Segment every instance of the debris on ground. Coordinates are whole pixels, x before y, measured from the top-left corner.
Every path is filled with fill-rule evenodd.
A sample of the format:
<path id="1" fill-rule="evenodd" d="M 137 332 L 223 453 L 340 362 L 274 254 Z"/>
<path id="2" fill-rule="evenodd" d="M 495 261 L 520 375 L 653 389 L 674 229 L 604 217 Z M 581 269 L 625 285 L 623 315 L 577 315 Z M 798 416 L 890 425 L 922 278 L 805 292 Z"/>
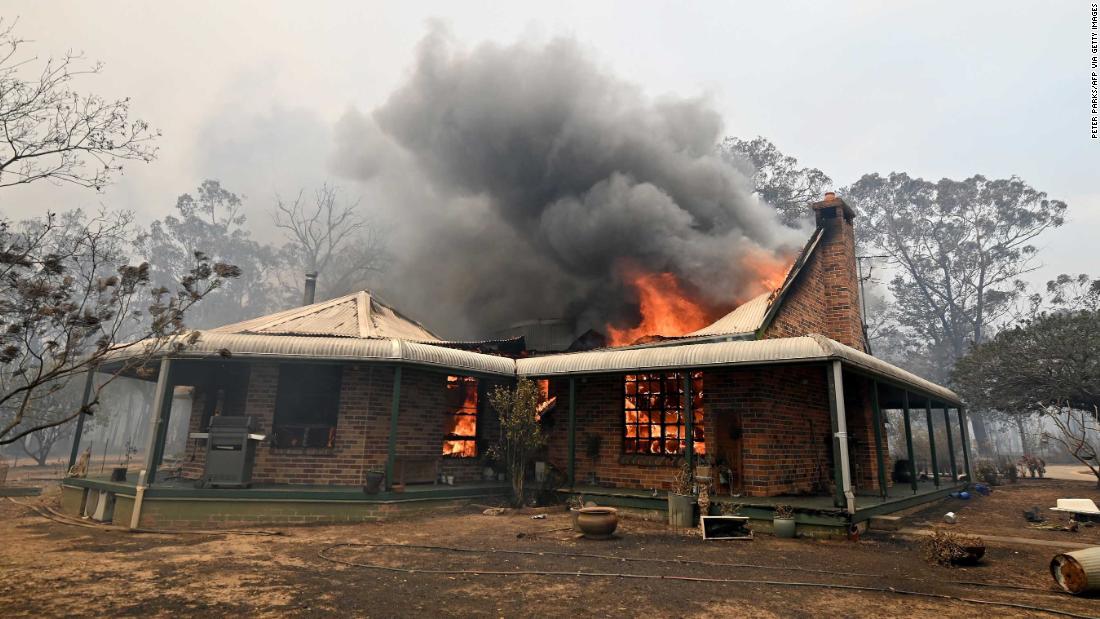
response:
<path id="1" fill-rule="evenodd" d="M 984 541 L 980 537 L 957 534 L 937 527 L 931 535 L 921 540 L 920 545 L 922 558 L 928 562 L 944 566 L 975 563 L 981 559 L 985 551 Z"/>
<path id="2" fill-rule="evenodd" d="M 537 515 L 532 515 L 530 518 L 534 520 L 545 519 L 546 519 L 546 515 L 544 514 L 535 514 Z"/>
<path id="3" fill-rule="evenodd" d="M 1079 524 L 1075 521 L 1071 520 L 1068 524 L 1064 525 L 1053 523 L 1037 522 L 1029 524 L 1029 528 L 1056 531 L 1064 531 L 1077 533 Z"/>
<path id="4" fill-rule="evenodd" d="M 957 516 L 954 512 L 950 512 L 945 513 L 943 517 L 944 522 L 948 524 L 957 524 Z"/>
<path id="5" fill-rule="evenodd" d="M 1030 523 L 1042 523 L 1045 519 L 1040 512 L 1040 508 L 1034 505 L 1031 509 L 1023 511 L 1023 515 L 1026 521 Z"/>
<path id="6" fill-rule="evenodd" d="M 1100 591 L 1100 546 L 1056 555 L 1052 560 L 1050 567 L 1052 575 L 1059 586 L 1065 591 L 1072 594 L 1079 594 L 1092 591 Z"/>
<path id="7" fill-rule="evenodd" d="M 482 513 L 485 515 L 493 516 L 497 516 L 503 514 L 506 510 L 506 508 L 498 507 L 492 507 L 485 509 Z"/>

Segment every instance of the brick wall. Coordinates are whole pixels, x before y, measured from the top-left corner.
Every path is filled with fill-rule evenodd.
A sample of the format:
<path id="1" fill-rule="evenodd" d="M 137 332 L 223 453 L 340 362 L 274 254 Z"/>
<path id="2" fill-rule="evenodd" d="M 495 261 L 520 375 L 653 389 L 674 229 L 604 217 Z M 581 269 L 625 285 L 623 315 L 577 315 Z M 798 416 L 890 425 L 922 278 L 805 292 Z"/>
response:
<path id="1" fill-rule="evenodd" d="M 845 373 L 844 383 L 845 403 L 853 486 L 859 490 L 879 490 L 877 459 L 875 447 L 874 418 L 870 391 L 873 383 L 864 377 Z M 884 424 L 881 434 L 883 441 L 883 458 L 888 488 L 892 484 L 890 473 L 893 465 L 888 444 L 887 431 Z"/>
<path id="2" fill-rule="evenodd" d="M 343 369 L 335 443 L 332 448 L 273 448 L 268 441 L 257 448 L 252 480 L 257 483 L 360 485 L 369 470 L 384 471 L 387 457 L 394 367 L 371 364 L 347 364 Z M 397 456 L 439 458 L 442 472 L 454 475 L 457 483 L 481 478 L 479 459 L 443 458 L 441 454 L 446 410 L 445 393 L 446 374 L 406 366 L 403 370 L 396 451 Z M 252 365 L 244 414 L 254 416 L 260 432 L 270 433 L 273 423 L 279 372 L 278 363 L 259 363 Z M 204 468 L 205 440 L 189 439 L 185 456 L 184 477 L 198 480 Z M 478 422 L 479 439 L 494 440 L 500 432 L 496 416 L 483 399 Z M 190 422 L 192 432 L 198 432 L 205 393 L 200 388 L 194 397 Z M 486 391 L 499 382 L 484 380 Z"/>
<path id="3" fill-rule="evenodd" d="M 576 484 L 589 484 L 593 472 L 598 484 L 628 488 L 670 488 L 680 462 L 678 457 L 623 454 L 624 386 L 622 375 L 579 376 L 576 380 L 576 455 L 575 466 Z M 564 472 L 568 469 L 568 380 L 555 380 L 552 388 L 559 397 L 559 403 L 555 410 L 553 424 L 548 430 L 547 460 L 555 467 Z M 598 458 L 590 458 L 587 453 L 587 439 L 590 434 L 602 438 Z"/>
<path id="4" fill-rule="evenodd" d="M 859 297 L 859 285 L 852 211 L 841 199 L 834 199 L 814 204 L 818 227 L 823 228 L 823 235 L 816 249 L 788 291 L 779 310 L 764 335 L 765 338 L 792 337 L 818 333 L 862 351 L 866 351 Z"/>

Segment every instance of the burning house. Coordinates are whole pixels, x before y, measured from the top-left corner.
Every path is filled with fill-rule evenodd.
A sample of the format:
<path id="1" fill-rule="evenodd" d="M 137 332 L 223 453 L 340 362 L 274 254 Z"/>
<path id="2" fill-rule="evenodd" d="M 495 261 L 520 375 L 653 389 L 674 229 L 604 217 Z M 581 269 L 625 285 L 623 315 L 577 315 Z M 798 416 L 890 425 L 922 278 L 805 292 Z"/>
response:
<path id="1" fill-rule="evenodd" d="M 638 291 L 642 319 L 636 327 L 607 329 L 611 347 L 549 354 L 508 354 L 501 342 L 447 342 L 365 291 L 202 332 L 196 344 L 163 356 L 147 375 L 156 377 L 158 395 L 151 412 L 153 428 L 141 473 L 128 481 L 71 478 L 64 483 L 64 506 L 75 513 L 98 501 L 113 501 L 114 520 L 137 526 L 189 526 L 212 523 L 373 519 L 389 511 L 504 494 L 505 484 L 485 477 L 485 449 L 499 431 L 486 391 L 522 377 L 537 380 L 544 394 L 541 419 L 549 438 L 544 459 L 561 474 L 560 494 L 579 494 L 600 504 L 663 510 L 664 496 L 683 460 L 704 463 L 714 469 L 714 500 L 740 503 L 745 514 L 768 519 L 775 504 L 791 504 L 803 524 L 842 528 L 953 491 L 969 478 L 968 434 L 963 407 L 955 393 L 869 355 L 860 309 L 852 207 L 829 193 L 813 207 L 816 227 L 800 253 L 774 275 L 765 292 L 715 320 L 682 293 L 675 276 L 638 272 L 631 277 Z M 234 488 L 218 487 L 209 459 L 221 417 L 252 419 L 243 450 L 251 454 L 250 478 Z M 918 474 L 911 436 L 911 417 L 942 418 L 948 427 L 948 445 L 931 446 L 951 453 L 951 470 Z M 163 435 L 174 387 L 193 386 L 189 441 L 176 462 L 166 458 Z M 906 446 L 888 446 L 887 409 L 900 411 Z M 385 476 L 378 494 L 363 491 Z"/>

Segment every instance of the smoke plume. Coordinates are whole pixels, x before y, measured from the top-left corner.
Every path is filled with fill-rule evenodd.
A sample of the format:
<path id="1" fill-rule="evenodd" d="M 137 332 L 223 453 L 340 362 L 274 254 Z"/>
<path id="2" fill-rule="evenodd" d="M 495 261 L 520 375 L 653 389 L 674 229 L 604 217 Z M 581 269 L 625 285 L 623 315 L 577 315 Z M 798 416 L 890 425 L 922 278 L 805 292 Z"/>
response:
<path id="1" fill-rule="evenodd" d="M 450 337 L 484 337 L 516 320 L 567 317 L 578 329 L 634 326 L 639 320 L 638 296 L 629 279 L 631 273 L 671 273 L 701 306 L 718 314 L 762 291 L 760 265 L 772 265 L 802 240 L 802 235 L 780 225 L 772 209 L 754 198 L 746 172 L 716 155 L 715 146 L 723 131 L 721 119 L 705 99 L 647 98 L 639 88 L 603 71 L 571 38 L 509 45 L 483 44 L 467 51 L 456 44 L 445 30 L 435 28 L 424 38 L 406 81 L 371 115 L 350 111 L 336 127 L 338 147 L 334 163 L 339 172 L 373 186 L 369 201 L 392 221 L 396 263 L 383 289 L 384 295 L 431 327 Z"/>

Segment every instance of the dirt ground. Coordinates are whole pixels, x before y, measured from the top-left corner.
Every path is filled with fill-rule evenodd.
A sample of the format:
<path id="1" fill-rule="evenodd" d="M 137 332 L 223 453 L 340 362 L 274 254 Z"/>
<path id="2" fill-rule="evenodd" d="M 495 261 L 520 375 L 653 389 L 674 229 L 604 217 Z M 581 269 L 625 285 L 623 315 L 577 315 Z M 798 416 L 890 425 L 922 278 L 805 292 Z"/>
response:
<path id="1" fill-rule="evenodd" d="M 1080 599 L 1055 591 L 1047 566 L 1056 548 L 991 543 L 983 564 L 967 568 L 936 568 L 921 561 L 915 541 L 888 533 L 869 533 L 860 540 L 779 540 L 763 533 L 751 541 L 703 541 L 699 536 L 634 519 L 623 519 L 617 539 L 602 542 L 574 538 L 566 512 L 548 512 L 545 519 L 532 519 L 528 512 L 486 516 L 477 508 L 374 524 L 280 529 L 284 535 L 137 534 L 57 523 L 7 500 L 0 500 L 0 616 L 332 616 L 392 617 L 397 616 L 679 616 L 816 617 L 828 614 L 844 616 L 1049 616 L 1036 611 L 976 605 L 954 600 L 865 591 L 786 586 L 773 583 L 716 582 L 560 574 L 570 572 L 837 584 L 882 587 L 1058 609 L 1086 616 L 1100 615 L 1100 598 Z M 951 499 L 917 510 L 906 518 L 906 526 L 919 527 L 952 508 L 960 514 L 959 531 L 1100 543 L 1096 528 L 1070 533 L 1028 529 L 1018 511 L 1035 504 L 1045 509 L 1056 496 L 1096 496 L 1088 484 L 1052 480 L 1028 481 L 968 502 Z M 325 551 L 331 559 L 389 567 L 440 570 L 549 571 L 558 575 L 437 574 L 379 570 L 328 561 L 318 554 L 336 543 L 444 545 L 480 549 L 475 553 L 406 548 L 337 547 Z M 490 553 L 487 549 L 604 555 L 608 558 Z M 681 560 L 762 566 L 756 567 L 626 561 L 621 558 Z M 976 587 L 962 581 L 1010 584 L 1027 590 Z M 57 498 L 55 490 L 38 499 L 17 499 L 49 504 Z"/>

